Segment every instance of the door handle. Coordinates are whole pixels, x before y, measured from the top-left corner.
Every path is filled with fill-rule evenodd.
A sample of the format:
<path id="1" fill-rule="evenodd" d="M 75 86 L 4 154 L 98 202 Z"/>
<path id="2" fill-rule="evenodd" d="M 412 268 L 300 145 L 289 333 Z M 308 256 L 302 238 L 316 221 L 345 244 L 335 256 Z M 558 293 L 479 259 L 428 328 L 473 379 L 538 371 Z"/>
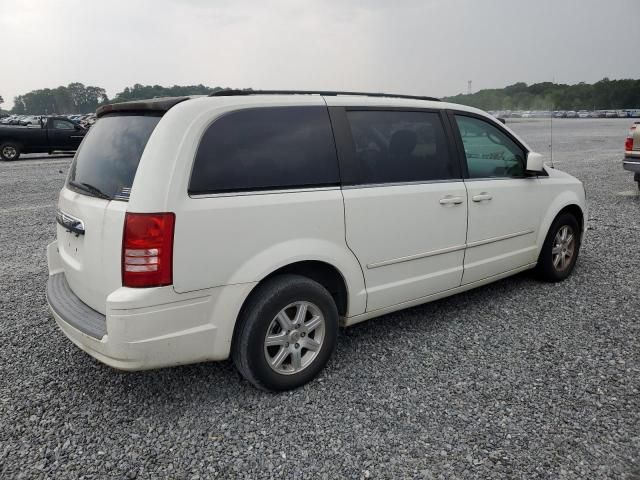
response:
<path id="1" fill-rule="evenodd" d="M 440 199 L 439 202 L 442 205 L 457 205 L 463 203 L 464 200 L 463 197 L 455 196 L 449 196 L 449 195 Z"/>
<path id="2" fill-rule="evenodd" d="M 492 199 L 492 195 L 486 192 L 483 192 L 479 194 L 472 197 L 472 200 L 475 202 L 487 201 Z"/>

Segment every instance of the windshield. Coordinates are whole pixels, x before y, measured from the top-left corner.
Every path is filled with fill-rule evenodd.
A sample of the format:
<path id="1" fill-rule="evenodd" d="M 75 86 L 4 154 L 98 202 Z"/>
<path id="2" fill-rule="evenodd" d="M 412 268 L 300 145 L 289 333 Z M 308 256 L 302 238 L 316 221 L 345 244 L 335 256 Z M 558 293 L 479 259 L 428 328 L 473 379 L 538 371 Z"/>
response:
<path id="1" fill-rule="evenodd" d="M 77 153 L 70 171 L 67 184 L 71 188 L 84 194 L 112 200 L 128 200 L 131 188 L 141 156 L 150 136 L 161 117 L 157 115 L 139 115 L 116 114 L 106 116 L 98 120 L 85 137 Z"/>

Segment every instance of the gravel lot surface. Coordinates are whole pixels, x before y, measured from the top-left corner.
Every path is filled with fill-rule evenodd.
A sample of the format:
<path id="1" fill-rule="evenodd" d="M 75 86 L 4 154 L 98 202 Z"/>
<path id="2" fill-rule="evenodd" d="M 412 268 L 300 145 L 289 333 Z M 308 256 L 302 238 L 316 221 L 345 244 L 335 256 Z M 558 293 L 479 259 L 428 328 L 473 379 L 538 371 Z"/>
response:
<path id="1" fill-rule="evenodd" d="M 300 390 L 282 394 L 261 393 L 240 379 L 229 361 L 138 373 L 120 373 L 92 359 L 69 342 L 50 319 L 45 302 L 46 263 L 44 246 L 54 239 L 54 205 L 68 169 L 70 158 L 35 158 L 0 165 L 0 477 L 5 478 L 296 478 L 640 478 L 640 197 L 629 173 L 621 169 L 621 150 L 631 120 L 554 120 L 554 154 L 556 166 L 581 178 L 587 187 L 591 226 L 574 275 L 559 285 L 540 283 L 526 273 L 461 295 L 380 318 L 342 332 L 336 355 L 320 378 Z M 542 153 L 548 152 L 549 121 L 520 121 L 509 124 Z"/>

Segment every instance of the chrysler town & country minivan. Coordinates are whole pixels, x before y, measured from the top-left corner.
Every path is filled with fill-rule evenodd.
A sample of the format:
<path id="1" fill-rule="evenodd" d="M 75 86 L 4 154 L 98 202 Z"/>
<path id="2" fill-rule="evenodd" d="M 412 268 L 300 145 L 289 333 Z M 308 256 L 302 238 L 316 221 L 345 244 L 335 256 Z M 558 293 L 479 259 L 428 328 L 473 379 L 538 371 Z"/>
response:
<path id="1" fill-rule="evenodd" d="M 585 228 L 586 212 L 584 187 L 576 178 L 548 166 L 512 131 L 482 110 L 421 97 L 325 92 L 253 92 L 225 91 L 209 97 L 166 98 L 104 106 L 76 154 L 58 201 L 57 240 L 47 247 L 49 273 L 47 297 L 55 321 L 70 340 L 101 362 L 122 370 L 138 370 L 231 358 L 245 378 L 262 389 L 286 390 L 310 381 L 326 364 L 335 348 L 338 328 L 454 294 L 533 268 L 543 280 L 563 281 L 574 269 Z"/>

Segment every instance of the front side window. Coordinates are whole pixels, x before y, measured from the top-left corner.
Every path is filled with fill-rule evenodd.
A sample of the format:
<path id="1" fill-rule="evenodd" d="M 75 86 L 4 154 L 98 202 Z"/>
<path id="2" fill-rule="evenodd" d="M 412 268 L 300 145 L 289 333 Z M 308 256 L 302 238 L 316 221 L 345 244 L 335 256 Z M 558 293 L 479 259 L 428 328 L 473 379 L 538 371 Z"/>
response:
<path id="1" fill-rule="evenodd" d="M 525 151 L 503 132 L 495 126 L 486 121 L 471 117 L 456 114 L 455 118 L 462 139 L 470 178 L 515 177 L 523 177 L 525 173 Z"/>
<path id="2" fill-rule="evenodd" d="M 439 113 L 430 112 L 407 111 L 348 111 L 347 116 L 350 126 L 355 149 L 355 160 L 360 172 L 360 184 L 377 184 L 444 180 L 458 177 L 457 170 L 449 154 L 445 135 Z"/>
<path id="3" fill-rule="evenodd" d="M 54 120 L 53 125 L 54 129 L 66 130 L 70 130 L 74 129 L 74 125 L 71 123 L 66 121 L 60 120 Z"/>
<path id="4" fill-rule="evenodd" d="M 237 191 L 270 190 L 339 185 L 338 162 L 327 107 L 304 106 L 300 107 L 267 107 L 235 111 L 216 120 L 203 135 L 194 162 L 189 188 L 189 194 L 221 193 Z"/>

